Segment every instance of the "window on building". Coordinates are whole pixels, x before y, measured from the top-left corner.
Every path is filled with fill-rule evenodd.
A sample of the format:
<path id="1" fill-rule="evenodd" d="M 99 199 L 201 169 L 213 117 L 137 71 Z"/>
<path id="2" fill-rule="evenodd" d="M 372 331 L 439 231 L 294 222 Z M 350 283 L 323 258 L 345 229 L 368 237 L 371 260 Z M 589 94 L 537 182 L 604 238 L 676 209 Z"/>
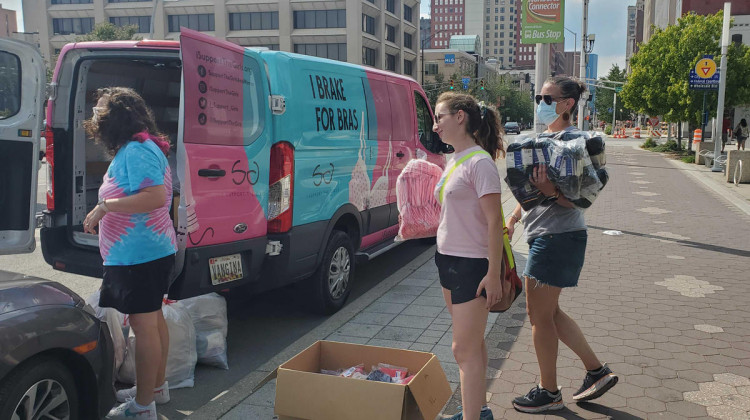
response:
<path id="1" fill-rule="evenodd" d="M 490 28 L 490 24 L 486 24 L 485 26 L 486 30 L 489 30 Z"/>
<path id="2" fill-rule="evenodd" d="M 125 26 L 130 26 L 132 25 L 137 26 L 137 33 L 146 33 L 150 32 L 150 16 L 124 16 L 122 17 L 110 17 L 109 20 L 113 25 L 122 27 Z"/>
<path id="3" fill-rule="evenodd" d="M 490 12 L 490 8 L 487 8 L 486 11 L 487 14 L 491 13 Z"/>
<path id="4" fill-rule="evenodd" d="M 498 49 L 494 49 L 494 54 L 498 54 Z"/>
<path id="5" fill-rule="evenodd" d="M 179 32 L 181 27 L 185 27 L 191 29 L 201 31 L 214 31 L 215 27 L 214 14 L 187 14 L 183 15 L 168 15 L 168 22 L 169 32 Z"/>
<path id="6" fill-rule="evenodd" d="M 53 33 L 56 35 L 62 35 L 75 34 L 80 35 L 89 33 L 93 30 L 94 22 L 94 18 L 53 18 Z"/>
<path id="7" fill-rule="evenodd" d="M 363 14 L 362 17 L 362 30 L 367 33 L 374 35 L 375 35 L 375 18 L 365 14 Z"/>
<path id="8" fill-rule="evenodd" d="M 404 32 L 403 35 L 404 47 L 407 48 L 412 49 L 412 36 L 410 33 Z"/>
<path id="9" fill-rule="evenodd" d="M 425 66 L 425 75 L 434 75 L 438 73 L 438 64 L 436 63 L 426 63 Z"/>
<path id="10" fill-rule="evenodd" d="M 346 9 L 336 9 L 334 10 L 316 10 L 294 11 L 293 16 L 293 24 L 295 29 L 329 28 L 342 28 L 346 27 Z M 278 12 L 276 12 L 277 24 L 276 28 L 278 28 Z"/>
<path id="11" fill-rule="evenodd" d="M 395 14 L 395 0 L 386 0 L 386 9 L 387 11 L 392 13 Z"/>
<path id="12" fill-rule="evenodd" d="M 413 75 L 413 61 L 407 60 L 405 58 L 403 65 L 403 73 L 406 75 Z"/>
<path id="13" fill-rule="evenodd" d="M 486 22 L 489 22 L 490 20 L 490 16 L 486 16 Z"/>
<path id="14" fill-rule="evenodd" d="M 362 47 L 362 63 L 365 65 L 375 66 L 376 60 L 377 50 L 366 47 Z"/>
<path id="15" fill-rule="evenodd" d="M 93 3 L 93 0 L 52 0 L 51 4 L 55 5 L 60 4 L 89 4 Z M 110 0 L 110 4 L 112 2 L 114 2 Z"/>
<path id="16" fill-rule="evenodd" d="M 385 25 L 386 31 L 386 40 L 387 40 L 394 43 L 396 42 L 395 32 L 396 34 L 396 28 L 393 26 L 387 24 Z"/>
<path id="17" fill-rule="evenodd" d="M 502 30 L 505 29 L 504 26 L 504 24 L 499 24 L 500 28 L 498 28 Z M 496 27 L 497 29 L 497 24 Z"/>
<path id="18" fill-rule="evenodd" d="M 500 20 L 503 21 L 505 21 L 505 16 L 503 15 L 504 16 L 500 16 Z"/>
<path id="19" fill-rule="evenodd" d="M 279 51 L 280 49 L 280 44 L 254 44 L 250 45 L 242 45 L 242 46 L 247 47 L 251 47 L 267 48 L 270 50 Z"/>
<path id="20" fill-rule="evenodd" d="M 490 52 L 489 48 L 488 50 L 487 48 L 485 51 L 486 54 L 489 54 Z"/>
<path id="21" fill-rule="evenodd" d="M 504 46 L 504 41 L 500 41 L 500 45 L 499 43 L 500 46 Z"/>
<path id="22" fill-rule="evenodd" d="M 498 42 L 496 39 L 494 42 L 494 46 L 498 46 Z"/>
<path id="23" fill-rule="evenodd" d="M 489 46 L 489 42 L 487 39 L 485 42 L 485 46 Z"/>
<path id="24" fill-rule="evenodd" d="M 404 12 L 403 16 L 404 20 L 409 21 L 407 22 L 412 22 L 412 8 L 406 5 L 404 5 Z"/>
<path id="25" fill-rule="evenodd" d="M 500 38 L 504 38 L 504 32 L 500 32 L 499 35 Z"/>
<path id="26" fill-rule="evenodd" d="M 294 44 L 294 52 L 296 53 L 325 58 L 343 61 L 347 61 L 346 47 L 346 43 L 332 43 L 328 44 L 324 43 L 315 43 L 311 44 Z"/>
<path id="27" fill-rule="evenodd" d="M 278 12 L 246 12 L 244 13 L 229 13 L 229 22 L 230 30 L 258 30 L 279 29 Z"/>
<path id="28" fill-rule="evenodd" d="M 386 54 L 385 57 L 385 69 L 389 71 L 396 71 L 396 55 Z"/>

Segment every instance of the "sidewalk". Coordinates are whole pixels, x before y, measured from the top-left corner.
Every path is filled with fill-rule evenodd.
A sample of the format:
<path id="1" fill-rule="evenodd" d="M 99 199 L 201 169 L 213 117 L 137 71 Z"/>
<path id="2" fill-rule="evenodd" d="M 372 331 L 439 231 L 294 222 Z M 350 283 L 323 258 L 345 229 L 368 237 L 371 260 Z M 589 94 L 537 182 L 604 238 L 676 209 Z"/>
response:
<path id="1" fill-rule="evenodd" d="M 743 210 L 742 204 L 750 208 L 750 186 L 716 182 L 704 167 L 669 161 L 657 153 L 643 151 L 632 141 L 608 141 L 609 184 L 586 216 L 589 227 L 589 244 L 579 288 L 563 291 L 559 306 L 578 322 L 599 357 L 620 376 L 620 382 L 609 393 L 592 403 L 574 404 L 571 397 L 584 376 L 583 368 L 571 351 L 561 344 L 557 376 L 567 408 L 544 416 L 571 418 L 750 418 L 750 312 L 747 308 L 750 275 L 750 210 Z M 277 366 L 319 338 L 429 351 L 437 355 L 454 389 L 458 386 L 458 369 L 451 352 L 450 317 L 445 308 L 431 249 L 333 316 L 214 401 L 192 414 L 192 418 L 273 419 L 274 380 L 251 395 L 251 390 Z M 522 297 L 507 314 L 491 315 L 486 337 L 489 356 L 488 402 L 496 418 L 541 418 L 516 412 L 510 404 L 513 397 L 526 393 L 538 380 L 538 369 Z M 519 272 L 523 269 L 527 249 L 519 234 L 513 243 Z M 461 400 L 457 392 L 445 410 L 452 414 Z M 506 192 L 504 206 L 507 215 L 515 203 Z M 618 237 L 602 234 L 610 229 L 622 232 Z"/>

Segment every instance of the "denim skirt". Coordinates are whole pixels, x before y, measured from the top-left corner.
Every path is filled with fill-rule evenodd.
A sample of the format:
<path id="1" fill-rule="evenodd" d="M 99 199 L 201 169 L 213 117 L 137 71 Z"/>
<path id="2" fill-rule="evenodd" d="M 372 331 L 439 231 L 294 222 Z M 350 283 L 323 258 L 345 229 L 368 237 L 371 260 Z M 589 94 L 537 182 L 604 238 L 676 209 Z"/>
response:
<path id="1" fill-rule="evenodd" d="M 561 288 L 577 286 L 580 273 L 583 266 L 587 241 L 587 230 L 579 230 L 570 232 L 544 235 L 529 240 L 529 257 L 523 275 L 536 280 L 536 284 L 553 286 Z"/>

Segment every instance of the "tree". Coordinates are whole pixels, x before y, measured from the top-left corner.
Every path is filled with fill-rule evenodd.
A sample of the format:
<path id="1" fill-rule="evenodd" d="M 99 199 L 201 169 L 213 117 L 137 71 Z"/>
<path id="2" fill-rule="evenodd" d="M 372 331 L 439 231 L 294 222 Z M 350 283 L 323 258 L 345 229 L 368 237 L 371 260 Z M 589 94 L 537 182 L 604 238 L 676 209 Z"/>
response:
<path id="1" fill-rule="evenodd" d="M 612 122 L 612 112 L 608 111 L 614 106 L 614 90 L 599 88 L 596 91 L 595 105 L 599 119 L 608 122 Z M 626 82 L 627 78 L 627 72 L 623 69 L 621 70 L 617 64 L 613 64 L 607 76 L 598 79 L 601 81 L 610 80 L 608 81 Z M 629 119 L 632 111 L 624 105 L 620 94 L 618 94 L 617 113 L 618 120 Z M 613 88 L 622 85 L 616 84 L 607 84 L 605 81 L 603 84 Z"/>
<path id="2" fill-rule="evenodd" d="M 104 22 L 95 25 L 93 29 L 90 33 L 76 37 L 76 42 L 93 41 L 105 41 L 141 39 L 141 37 L 134 37 L 134 36 L 138 29 L 138 25 L 118 26 L 108 22 Z"/>
<path id="3" fill-rule="evenodd" d="M 676 24 L 663 29 L 654 28 L 655 34 L 648 43 L 641 45 L 640 51 L 631 58 L 632 71 L 621 93 L 626 106 L 639 112 L 650 115 L 660 115 L 668 122 L 688 121 L 694 126 L 700 124 L 703 101 L 703 91 L 689 89 L 689 72 L 703 55 L 713 55 L 718 65 L 720 57 L 720 37 L 722 28 L 723 10 L 714 15 L 702 16 L 690 13 L 680 18 Z M 730 45 L 727 58 L 727 77 L 725 107 L 729 108 L 733 106 L 748 103 L 750 99 L 750 48 L 741 44 Z M 717 91 L 709 91 L 707 97 L 707 110 L 715 117 L 717 97 Z"/>

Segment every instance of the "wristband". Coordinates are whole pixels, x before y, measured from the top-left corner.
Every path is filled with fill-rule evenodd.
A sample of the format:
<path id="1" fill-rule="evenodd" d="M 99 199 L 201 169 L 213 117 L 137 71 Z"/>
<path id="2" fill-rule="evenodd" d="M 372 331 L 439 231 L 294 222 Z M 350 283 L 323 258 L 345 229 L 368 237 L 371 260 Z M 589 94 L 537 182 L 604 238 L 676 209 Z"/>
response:
<path id="1" fill-rule="evenodd" d="M 100 203 L 96 204 L 106 213 L 107 213 L 110 211 L 107 206 L 106 203 L 106 199 L 104 199 L 98 202 Z"/>

